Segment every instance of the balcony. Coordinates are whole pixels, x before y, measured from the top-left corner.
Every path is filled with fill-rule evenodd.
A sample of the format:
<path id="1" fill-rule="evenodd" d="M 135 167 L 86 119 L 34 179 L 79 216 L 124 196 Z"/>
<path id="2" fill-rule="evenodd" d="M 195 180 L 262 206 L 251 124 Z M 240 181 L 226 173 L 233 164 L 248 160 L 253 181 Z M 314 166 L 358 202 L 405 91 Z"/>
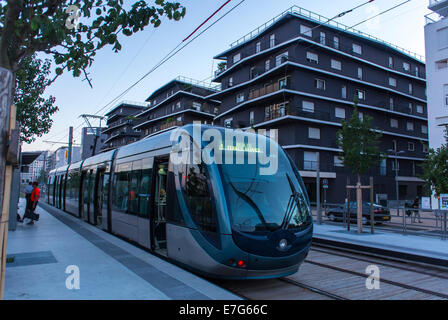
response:
<path id="1" fill-rule="evenodd" d="M 160 125 L 160 130 L 164 130 L 177 126 L 179 127 L 183 125 L 184 124 L 180 121 L 176 120 L 170 120 L 172 121 L 168 121 Z"/>
<path id="2" fill-rule="evenodd" d="M 249 95 L 249 100 L 252 100 L 269 94 L 280 90 L 286 88 L 286 86 L 280 88 L 280 84 L 277 82 L 272 84 L 256 90 L 252 90 Z"/>

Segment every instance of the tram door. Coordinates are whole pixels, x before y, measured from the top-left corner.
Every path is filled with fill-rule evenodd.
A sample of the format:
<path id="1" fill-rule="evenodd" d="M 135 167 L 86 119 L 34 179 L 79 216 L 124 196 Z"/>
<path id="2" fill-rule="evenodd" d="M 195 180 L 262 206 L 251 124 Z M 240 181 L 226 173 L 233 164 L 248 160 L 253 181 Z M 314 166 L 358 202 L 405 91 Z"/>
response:
<path id="1" fill-rule="evenodd" d="M 90 219 L 90 211 L 93 210 L 92 205 L 91 207 L 92 189 L 93 191 L 92 184 L 92 172 L 90 171 L 84 171 L 83 173 L 82 194 L 82 218 L 84 221 L 91 222 Z"/>
<path id="2" fill-rule="evenodd" d="M 155 161 L 154 172 L 155 170 L 154 197 L 153 195 L 154 203 L 154 207 L 152 212 L 151 223 L 153 232 L 151 232 L 152 236 L 152 245 L 154 250 L 159 253 L 166 256 L 167 252 L 166 225 L 167 195 L 168 158 L 157 158 Z"/>
<path id="3" fill-rule="evenodd" d="M 95 179 L 95 186 L 93 202 L 94 204 L 94 224 L 97 225 L 102 228 L 104 227 L 103 224 L 106 221 L 107 217 L 103 217 L 103 194 L 104 180 L 104 176 L 105 170 L 101 168 L 98 168 L 97 173 Z"/>

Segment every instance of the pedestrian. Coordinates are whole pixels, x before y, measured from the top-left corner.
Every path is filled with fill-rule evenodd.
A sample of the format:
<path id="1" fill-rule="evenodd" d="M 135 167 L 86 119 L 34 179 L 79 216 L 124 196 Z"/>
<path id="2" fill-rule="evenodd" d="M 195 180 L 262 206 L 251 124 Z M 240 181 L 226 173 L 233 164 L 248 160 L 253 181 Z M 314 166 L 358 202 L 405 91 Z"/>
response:
<path id="1" fill-rule="evenodd" d="M 33 187 L 34 187 L 30 197 L 31 207 L 31 221 L 27 223 L 31 225 L 34 224 L 34 220 L 38 221 L 37 220 L 39 219 L 39 215 L 35 214 L 34 212 L 37 206 L 39 200 L 40 192 L 40 191 L 38 187 L 38 182 L 33 182 Z"/>
<path id="2" fill-rule="evenodd" d="M 423 223 L 422 222 L 419 209 L 420 205 L 420 201 L 419 197 L 416 197 L 412 205 L 414 215 L 413 216 L 412 222 L 415 222 L 418 216 L 419 223 Z"/>
<path id="3" fill-rule="evenodd" d="M 27 216 L 31 208 L 31 194 L 33 190 L 33 185 L 31 181 L 30 181 L 28 185 L 25 189 L 25 193 L 26 205 L 23 217 L 24 218 L 17 220 L 22 223 Z"/>

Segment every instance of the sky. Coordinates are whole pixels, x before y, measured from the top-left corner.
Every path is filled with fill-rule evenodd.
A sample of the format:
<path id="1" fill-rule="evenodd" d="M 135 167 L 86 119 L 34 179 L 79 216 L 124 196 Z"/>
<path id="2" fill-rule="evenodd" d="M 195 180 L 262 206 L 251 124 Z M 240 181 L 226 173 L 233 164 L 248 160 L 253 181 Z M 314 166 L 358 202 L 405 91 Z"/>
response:
<path id="1" fill-rule="evenodd" d="M 92 66 L 89 70 L 93 88 L 82 78 L 74 78 L 71 73 L 65 73 L 54 82 L 45 92 L 45 96 L 54 95 L 59 110 L 53 117 L 54 122 L 50 132 L 30 144 L 23 144 L 22 151 L 54 150 L 64 145 L 59 143 L 48 143 L 43 141 L 68 143 L 68 126 L 78 127 L 85 122 L 79 116 L 83 114 L 94 114 L 101 110 L 98 115 L 103 115 L 117 103 L 107 105 L 150 70 L 227 0 L 176 0 L 186 7 L 186 16 L 180 21 L 163 20 L 161 26 L 156 29 L 149 27 L 131 37 L 119 36 L 123 49 L 118 53 L 114 53 L 111 46 L 98 51 Z M 257 28 L 292 6 L 298 6 L 329 18 L 366 2 L 366 0 L 245 0 L 244 2 L 159 68 L 148 76 L 119 100 L 143 101 L 155 90 L 178 76 L 183 76 L 209 82 L 218 62 L 213 57 L 229 48 L 231 43 Z M 359 25 L 357 29 L 424 56 L 424 35 L 425 15 L 430 12 L 427 8 L 429 0 L 411 0 L 405 4 L 366 23 Z M 346 25 L 351 26 L 403 2 L 407 0 L 377 0 L 336 20 Z M 242 0 L 233 0 L 199 31 L 200 32 Z M 80 132 L 83 126 L 74 131 L 74 144 L 81 144 Z M 93 120 L 92 125 L 99 125 L 98 120 Z M 129 4 L 135 0 L 124 0 Z"/>

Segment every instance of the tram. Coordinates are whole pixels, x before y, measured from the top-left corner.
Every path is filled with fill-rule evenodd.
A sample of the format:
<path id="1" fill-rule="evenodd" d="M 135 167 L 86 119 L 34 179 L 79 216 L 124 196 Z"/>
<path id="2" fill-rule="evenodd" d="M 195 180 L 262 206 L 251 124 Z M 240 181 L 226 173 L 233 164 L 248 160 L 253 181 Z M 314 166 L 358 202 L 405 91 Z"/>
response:
<path id="1" fill-rule="evenodd" d="M 48 203 L 78 218 L 162 256 L 196 273 L 213 278 L 238 279 L 257 279 L 281 277 L 295 273 L 307 255 L 311 244 L 313 227 L 309 200 L 300 175 L 292 160 L 274 140 L 254 133 L 203 125 L 197 131 L 192 124 L 153 135 L 136 142 L 64 167 L 51 171 L 48 180 Z M 219 141 L 218 136 L 227 138 Z"/>

